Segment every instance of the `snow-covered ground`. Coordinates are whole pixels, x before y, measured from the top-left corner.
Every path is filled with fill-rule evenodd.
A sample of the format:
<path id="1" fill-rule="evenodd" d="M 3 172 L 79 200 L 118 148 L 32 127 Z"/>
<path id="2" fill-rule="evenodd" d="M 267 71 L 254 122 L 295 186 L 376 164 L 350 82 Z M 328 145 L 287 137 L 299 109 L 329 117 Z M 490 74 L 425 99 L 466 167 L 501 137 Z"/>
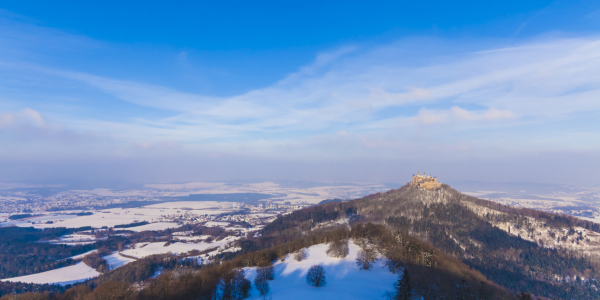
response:
<path id="1" fill-rule="evenodd" d="M 54 223 L 58 223 L 70 219 L 78 217 L 74 215 L 58 214 L 44 214 L 18 221 L 16 220 L 6 220 L 7 222 L 2 224 L 5 226 L 34 227 L 42 227 L 43 225 L 47 227 L 53 227 L 52 224 L 45 224 L 46 222 L 51 221 Z"/>
<path id="2" fill-rule="evenodd" d="M 574 185 L 552 184 L 518 183 L 496 183 L 474 182 L 462 182 L 453 187 L 465 194 L 484 199 L 515 207 L 519 207 L 528 208 L 562 214 L 572 215 L 582 219 L 596 222 L 600 222 L 600 187 L 596 186 L 589 187 Z"/>
<path id="3" fill-rule="evenodd" d="M 382 299 L 385 292 L 393 290 L 393 285 L 398 279 L 398 275 L 390 273 L 388 269 L 383 267 L 383 263 L 380 259 L 371 270 L 360 270 L 356 263 L 357 254 L 359 247 L 350 242 L 348 257 L 339 259 L 328 257 L 326 253 L 327 245 L 316 245 L 308 248 L 308 258 L 300 262 L 295 261 L 291 255 L 283 262 L 277 262 L 274 266 L 275 273 L 274 280 L 269 281 L 271 291 L 268 296 L 275 300 L 280 299 L 292 300 L 297 299 Z M 314 265 L 320 265 L 325 268 L 327 284 L 323 287 L 311 287 L 306 282 L 306 276 L 309 268 Z M 246 277 L 253 282 L 253 286 L 250 299 L 261 299 L 260 295 L 254 286 L 254 279 L 256 272 L 256 268 L 246 268 Z"/>
<path id="4" fill-rule="evenodd" d="M 94 241 L 83 241 L 79 242 L 54 242 L 54 244 L 60 244 L 73 246 L 77 245 L 81 245 L 92 244 L 96 242 Z"/>
<path id="5" fill-rule="evenodd" d="M 95 241 L 96 239 L 94 235 L 90 234 L 74 233 L 75 234 L 66 235 L 59 238 L 60 241 L 67 242 L 86 241 Z"/>
<path id="6" fill-rule="evenodd" d="M 90 244 L 94 243 L 99 239 L 96 239 L 95 235 L 87 234 L 76 233 L 74 234 L 66 235 L 61 237 L 58 239 L 49 241 L 50 243 L 59 244 L 73 245 L 84 244 Z"/>
<path id="7" fill-rule="evenodd" d="M 398 276 L 389 272 L 381 260 L 377 261 L 371 270 L 361 270 L 356 265 L 356 259 L 359 247 L 350 242 L 349 247 L 349 255 L 345 258 L 331 258 L 326 255 L 327 244 L 318 245 L 307 248 L 308 258 L 298 263 L 290 254 L 284 262 L 278 262 L 274 265 L 275 273 L 275 280 L 269 281 L 271 291 L 269 295 L 274 299 L 377 299 L 382 297 L 386 291 L 391 291 Z M 2 281 L 17 281 L 29 283 L 53 283 L 63 285 L 81 282 L 101 275 L 97 271 L 82 263 L 36 274 L 6 279 Z M 136 245 L 136 249 L 124 250 L 123 254 L 140 258 L 154 254 L 171 252 L 175 254 L 192 250 L 203 250 L 219 246 L 221 250 L 214 250 L 209 254 L 214 254 L 218 251 L 234 251 L 239 249 L 234 247 L 223 250 L 229 242 L 233 241 L 237 237 L 229 237 L 221 241 L 212 243 L 174 243 L 164 248 L 164 243 L 141 243 Z M 324 287 L 319 288 L 308 286 L 306 282 L 306 274 L 312 265 L 320 265 L 325 268 L 327 283 Z M 104 257 L 112 269 L 116 268 L 135 260 L 122 256 L 117 252 Z M 256 272 L 256 268 L 246 268 L 247 278 L 253 282 Z M 251 299 L 260 299 L 259 292 L 253 287 Z M 80 258 L 93 251 L 73 257 Z"/>
<path id="8" fill-rule="evenodd" d="M 99 251 L 96 249 L 89 251 L 81 254 L 70 257 L 70 258 L 75 260 L 78 259 L 83 259 L 83 257 L 88 256 L 86 255 Z"/>
<path id="9" fill-rule="evenodd" d="M 173 236 L 173 239 L 178 241 L 187 242 L 199 242 L 205 240 L 209 238 L 212 238 L 212 236 L 208 235 L 200 235 L 198 236 Z"/>
<path id="10" fill-rule="evenodd" d="M 164 222 L 158 222 L 156 223 L 152 223 L 145 225 L 127 228 L 124 229 L 137 232 L 146 231 L 155 231 L 162 230 L 179 227 L 182 226 L 176 223 Z"/>
<path id="11" fill-rule="evenodd" d="M 229 225 L 231 223 L 227 222 L 221 222 L 213 221 L 209 221 L 205 223 L 205 226 L 210 227 L 224 227 Z"/>
<path id="12" fill-rule="evenodd" d="M 51 283 L 62 285 L 72 284 L 84 281 L 91 278 L 97 277 L 101 273 L 81 262 L 74 265 L 52 270 L 40 273 L 6 279 L 1 280 L 3 281 L 20 282 L 28 283 L 47 284 L 53 284 Z"/>
<path id="13" fill-rule="evenodd" d="M 307 186 L 297 186 L 293 184 L 289 185 L 272 182 L 233 184 L 206 182 L 193 182 L 181 184 L 146 184 L 147 192 L 151 192 L 157 194 L 168 194 L 171 196 L 185 196 L 191 194 L 212 194 L 235 193 L 260 193 L 276 195 L 278 196 L 272 199 L 280 203 L 286 202 L 297 203 L 305 202 L 310 203 L 317 203 L 325 199 L 331 199 L 335 198 L 348 199 L 356 198 L 373 193 L 386 191 L 388 189 L 384 185 L 378 184 L 357 183 L 353 184 L 337 184 L 329 185 L 327 184 Z"/>
<path id="14" fill-rule="evenodd" d="M 269 213 L 252 213 L 254 214 L 249 214 L 250 216 L 261 217 L 261 218 L 264 217 L 276 217 L 277 214 Z"/>
<path id="15" fill-rule="evenodd" d="M 156 204 L 145 206 L 146 208 L 157 209 L 164 209 L 169 210 L 173 209 L 180 210 L 204 210 L 208 209 L 231 208 L 238 208 L 240 204 L 235 202 L 208 201 L 175 201 L 169 202 Z"/>
<path id="16" fill-rule="evenodd" d="M 206 242 L 192 243 L 176 242 L 165 247 L 166 242 L 144 243 L 137 244 L 135 249 L 130 249 L 122 251 L 123 254 L 134 257 L 141 258 L 156 254 L 161 254 L 170 252 L 174 254 L 186 253 L 192 250 L 197 250 L 201 251 L 216 247 L 224 248 L 229 243 L 238 239 L 240 237 L 230 236 L 218 241 L 207 243 Z"/>
<path id="17" fill-rule="evenodd" d="M 113 254 L 106 256 L 103 257 L 107 262 L 109 264 L 110 270 L 116 269 L 117 268 L 128 263 L 135 261 L 136 260 L 127 257 L 121 256 L 118 252 L 114 252 Z"/>
<path id="18" fill-rule="evenodd" d="M 24 227 L 47 228 L 58 227 L 75 228 L 89 226 L 97 228 L 105 226 L 110 227 L 137 222 L 146 221 L 151 222 L 151 224 L 137 227 L 125 228 L 133 231 L 156 230 L 178 227 L 176 223 L 161 222 L 165 216 L 189 214 L 213 216 L 233 211 L 239 209 L 240 203 L 208 201 L 202 202 L 171 202 L 155 204 L 137 208 L 113 208 L 96 211 L 91 215 L 82 216 L 58 214 L 56 215 L 46 215 L 22 221 L 11 221 L 2 224 L 7 226 L 14 225 Z M 47 224 L 46 221 L 52 221 L 52 224 Z"/>
<path id="19" fill-rule="evenodd" d="M 98 277 L 101 273 L 81 262 L 74 265 L 56 269 L 40 273 L 29 275 L 4 279 L 2 281 L 20 282 L 29 283 L 46 284 L 44 283 L 53 284 L 66 285 L 84 281 L 88 279 Z M 136 260 L 130 258 L 124 257 L 115 252 L 115 253 L 103 257 L 108 263 L 111 270 Z M 70 257 L 74 259 L 80 259 L 89 254 L 97 251 L 96 249 L 82 254 Z"/>

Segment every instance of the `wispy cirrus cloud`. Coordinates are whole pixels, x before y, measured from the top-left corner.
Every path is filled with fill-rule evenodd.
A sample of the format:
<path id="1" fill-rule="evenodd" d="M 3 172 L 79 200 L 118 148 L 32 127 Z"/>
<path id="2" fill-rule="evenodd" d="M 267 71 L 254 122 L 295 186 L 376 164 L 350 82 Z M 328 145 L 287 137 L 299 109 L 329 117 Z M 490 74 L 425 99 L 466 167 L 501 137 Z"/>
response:
<path id="1" fill-rule="evenodd" d="M 324 62 L 317 60 L 314 67 L 306 67 L 271 86 L 230 97 L 213 97 L 181 92 L 169 88 L 64 71 L 54 72 L 58 76 L 85 83 L 121 100 L 141 106 L 146 106 L 172 112 L 169 118 L 141 121 L 136 124 L 186 131 L 196 129 L 208 131 L 215 130 L 227 136 L 242 136 L 252 132 L 258 135 L 288 131 L 298 133 L 316 131 L 340 130 L 355 131 L 368 130 L 376 124 L 386 124 L 390 127 L 399 126 L 413 126 L 464 121 L 476 122 L 485 127 L 486 123 L 501 120 L 535 119 L 542 122 L 560 118 L 568 118 L 573 114 L 600 110 L 600 102 L 595 100 L 600 92 L 600 82 L 594 74 L 600 70 L 599 63 L 600 43 L 594 38 L 534 40 L 508 48 L 469 52 L 416 66 L 406 67 L 403 61 L 393 55 L 381 57 L 378 48 L 360 51 L 358 55 L 350 51 L 343 51 L 331 56 Z"/>

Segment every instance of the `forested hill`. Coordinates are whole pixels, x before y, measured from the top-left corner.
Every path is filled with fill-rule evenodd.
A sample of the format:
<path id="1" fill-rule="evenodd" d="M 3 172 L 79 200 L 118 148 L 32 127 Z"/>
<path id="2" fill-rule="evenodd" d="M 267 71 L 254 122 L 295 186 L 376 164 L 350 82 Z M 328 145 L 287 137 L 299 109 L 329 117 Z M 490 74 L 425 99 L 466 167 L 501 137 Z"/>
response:
<path id="1" fill-rule="evenodd" d="M 568 216 L 560 215 L 528 209 L 518 209 L 463 194 L 444 184 L 439 190 L 426 190 L 406 186 L 383 193 L 374 194 L 352 201 L 325 204 L 304 209 L 279 218 L 265 228 L 263 235 L 278 238 L 293 237 L 347 223 L 352 224 L 366 222 L 380 223 L 432 244 L 444 252 L 461 260 L 466 264 L 479 271 L 492 281 L 514 291 L 527 291 L 537 295 L 552 298 L 575 299 L 600 299 L 600 294 L 595 286 L 599 264 L 600 237 L 598 224 Z"/>

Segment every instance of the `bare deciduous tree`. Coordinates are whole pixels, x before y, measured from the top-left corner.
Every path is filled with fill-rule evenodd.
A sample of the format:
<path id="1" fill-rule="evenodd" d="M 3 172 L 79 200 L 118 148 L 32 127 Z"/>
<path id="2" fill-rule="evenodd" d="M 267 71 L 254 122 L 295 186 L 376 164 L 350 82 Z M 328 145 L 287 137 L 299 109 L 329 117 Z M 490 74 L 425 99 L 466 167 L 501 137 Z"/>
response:
<path id="1" fill-rule="evenodd" d="M 343 258 L 347 256 L 349 254 L 348 241 L 347 239 L 343 239 L 339 240 L 335 240 L 331 242 L 327 251 L 326 252 L 328 256 L 339 258 Z"/>
<path id="2" fill-rule="evenodd" d="M 307 283 L 312 286 L 319 287 L 325 286 L 326 282 L 325 273 L 326 273 L 324 268 L 323 267 L 318 265 L 315 265 L 310 268 L 308 273 L 307 276 Z"/>
<path id="3" fill-rule="evenodd" d="M 264 278 L 257 276 L 254 281 L 256 289 L 259 291 L 260 295 L 264 297 L 265 295 L 269 293 L 270 289 L 268 281 Z"/>
<path id="4" fill-rule="evenodd" d="M 245 278 L 245 274 L 243 269 L 235 269 L 230 272 L 224 275 L 217 284 L 219 297 L 222 300 L 240 300 L 248 297 L 251 286 L 251 282 Z"/>
<path id="5" fill-rule="evenodd" d="M 271 265 L 266 265 L 268 266 L 263 266 L 258 268 L 257 270 L 257 274 L 256 276 L 266 280 L 273 280 L 274 278 L 274 267 Z"/>
<path id="6" fill-rule="evenodd" d="M 109 299 L 123 300 L 130 299 L 134 298 L 134 293 L 129 287 L 126 283 L 121 282 L 117 281 L 109 281 L 96 288 L 86 299 L 100 300 Z"/>
<path id="7" fill-rule="evenodd" d="M 302 248 L 304 249 L 301 249 L 297 252 L 294 255 L 294 259 L 295 259 L 299 262 L 307 258 L 308 256 L 306 249 Z"/>
<path id="8" fill-rule="evenodd" d="M 279 249 L 277 251 L 278 257 L 282 262 L 285 261 L 286 255 L 287 257 L 287 252 L 285 248 L 283 247 L 279 247 Z"/>
<path id="9" fill-rule="evenodd" d="M 358 254 L 356 261 L 357 266 L 359 266 L 361 270 L 370 270 L 373 265 L 373 264 L 377 258 L 377 252 L 374 248 L 370 246 L 366 246 L 359 251 Z"/>

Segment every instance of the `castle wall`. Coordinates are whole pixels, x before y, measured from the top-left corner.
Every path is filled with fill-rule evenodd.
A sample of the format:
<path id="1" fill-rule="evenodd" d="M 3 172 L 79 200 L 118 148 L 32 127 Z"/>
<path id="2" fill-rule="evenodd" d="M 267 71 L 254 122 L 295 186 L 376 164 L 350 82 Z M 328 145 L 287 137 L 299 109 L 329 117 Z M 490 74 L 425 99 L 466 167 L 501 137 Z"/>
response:
<path id="1" fill-rule="evenodd" d="M 413 181 L 409 183 L 409 186 L 418 187 L 426 189 L 433 189 L 441 187 L 442 183 L 441 182 L 437 183 L 437 178 L 434 178 L 430 176 L 428 176 L 417 174 L 415 177 L 413 174 L 412 180 Z"/>

